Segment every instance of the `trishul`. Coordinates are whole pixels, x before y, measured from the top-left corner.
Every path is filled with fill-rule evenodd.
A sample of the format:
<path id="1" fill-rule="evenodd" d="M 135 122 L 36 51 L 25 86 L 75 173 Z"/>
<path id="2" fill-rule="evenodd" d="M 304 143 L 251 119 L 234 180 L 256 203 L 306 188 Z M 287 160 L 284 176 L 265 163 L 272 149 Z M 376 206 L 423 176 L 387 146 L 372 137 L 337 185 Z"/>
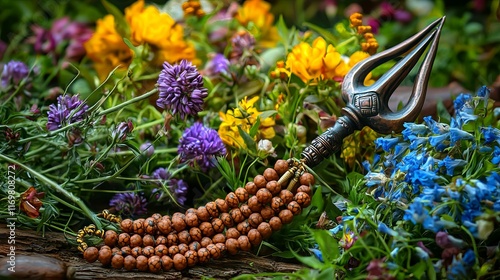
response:
<path id="1" fill-rule="evenodd" d="M 340 150 L 344 138 L 367 125 L 377 132 L 385 134 L 401 131 L 405 122 L 412 122 L 418 117 L 425 100 L 428 81 L 436 54 L 441 30 L 446 17 L 442 17 L 432 23 L 423 30 L 399 44 L 364 60 L 355 65 L 344 78 L 342 85 L 342 97 L 347 105 L 342 110 L 342 116 L 336 121 L 335 125 L 313 140 L 309 146 L 305 148 L 301 155 L 303 163 L 310 167 L 317 165 L 324 159 Z M 429 50 L 422 63 L 415 79 L 413 89 L 408 102 L 401 110 L 395 112 L 390 109 L 388 103 L 391 96 L 404 79 L 417 63 L 429 46 Z M 364 86 L 365 77 L 374 69 L 387 61 L 400 57 L 407 54 L 395 64 L 392 68 L 373 84 L 369 86 Z"/>

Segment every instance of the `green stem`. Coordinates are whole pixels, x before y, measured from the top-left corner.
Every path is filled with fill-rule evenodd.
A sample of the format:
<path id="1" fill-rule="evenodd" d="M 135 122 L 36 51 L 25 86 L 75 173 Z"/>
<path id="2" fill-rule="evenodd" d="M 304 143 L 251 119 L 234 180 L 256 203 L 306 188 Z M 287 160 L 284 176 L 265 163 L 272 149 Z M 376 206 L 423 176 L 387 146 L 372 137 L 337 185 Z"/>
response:
<path id="1" fill-rule="evenodd" d="M 137 126 L 134 128 L 137 130 L 148 128 L 158 124 L 162 124 L 164 121 L 162 117 L 161 119 L 160 119 L 150 122 Z"/>
<path id="2" fill-rule="evenodd" d="M 86 177 L 94 168 L 96 164 L 100 162 L 103 157 L 115 146 L 113 145 L 109 145 L 111 146 L 106 147 L 105 151 L 99 155 L 99 156 L 96 160 L 92 161 L 91 165 L 85 173 L 83 177 Z"/>
<path id="3" fill-rule="evenodd" d="M 103 111 L 99 112 L 96 116 L 102 116 L 119 110 L 129 105 L 147 98 L 155 94 L 158 90 L 156 88 L 142 95 L 129 100 L 113 107 Z M 29 137 L 30 138 L 20 139 L 18 142 L 22 144 L 30 141 L 36 139 L 44 138 L 53 136 L 59 133 L 67 130 L 71 128 L 76 126 L 85 121 L 86 120 L 75 122 L 67 125 L 59 129 L 49 132 L 45 134 Z"/>
<path id="4" fill-rule="evenodd" d="M 42 172 L 45 173 L 51 173 L 51 172 L 60 168 L 62 168 L 66 166 L 67 164 L 68 163 L 64 163 L 57 165 L 47 169 Z"/>
<path id="5" fill-rule="evenodd" d="M 54 130 L 42 135 L 38 135 L 22 139 L 21 139 L 17 142 L 21 143 L 25 143 L 35 139 L 37 139 L 41 140 L 41 139 L 53 136 L 61 132 L 68 130 L 68 129 L 77 126 L 80 122 L 84 122 L 83 121 L 79 121 L 74 123 L 73 123 L 66 125 L 66 126 L 56 130 Z"/>
<path id="6" fill-rule="evenodd" d="M 97 227 L 97 228 L 101 228 L 102 226 L 100 221 L 94 213 L 87 207 L 83 201 L 74 195 L 63 188 L 59 185 L 42 174 L 23 164 L 15 160 L 1 154 L 0 155 L 0 159 L 4 160 L 11 163 L 19 166 L 29 172 L 47 186 L 54 192 L 62 194 L 66 199 L 74 203 L 79 206 L 84 215 L 88 217 Z"/>
<path id="7" fill-rule="evenodd" d="M 155 154 L 172 153 L 176 153 L 178 150 L 178 148 L 174 147 L 176 148 L 169 148 L 159 149 L 155 149 L 154 155 Z M 113 152 L 108 153 L 108 157 L 114 156 L 118 156 L 133 155 L 134 153 L 134 151 L 128 150 L 125 151 Z"/>
<path id="8" fill-rule="evenodd" d="M 23 156 L 26 158 L 30 158 L 32 156 L 37 154 L 42 151 L 47 150 L 47 145 L 42 145 L 41 147 L 35 150 L 33 150 L 29 152 L 28 152 Z"/>
<path id="9" fill-rule="evenodd" d="M 158 92 L 158 90 L 159 89 L 155 88 L 154 89 L 144 94 L 124 102 L 111 108 L 102 111 L 97 115 L 100 116 L 105 115 L 119 110 L 129 105 L 142 100 L 145 99 L 146 99 Z"/>
<path id="10" fill-rule="evenodd" d="M 471 240 L 473 249 L 474 250 L 475 260 L 475 264 L 478 264 L 479 262 L 478 257 L 479 255 L 477 247 L 475 238 L 471 233 L 466 227 L 462 225 L 461 227 L 463 231 L 465 231 L 467 233 Z"/>
<path id="11" fill-rule="evenodd" d="M 352 42 L 358 39 L 357 38 L 356 36 L 355 36 L 353 36 L 348 39 L 344 41 L 336 46 L 334 46 L 338 49 L 339 49 Z"/>
<path id="12" fill-rule="evenodd" d="M 15 96 L 23 89 L 26 83 L 27 79 L 23 79 L 19 85 L 13 93 L 5 100 L 3 104 L 8 104 L 12 99 Z"/>

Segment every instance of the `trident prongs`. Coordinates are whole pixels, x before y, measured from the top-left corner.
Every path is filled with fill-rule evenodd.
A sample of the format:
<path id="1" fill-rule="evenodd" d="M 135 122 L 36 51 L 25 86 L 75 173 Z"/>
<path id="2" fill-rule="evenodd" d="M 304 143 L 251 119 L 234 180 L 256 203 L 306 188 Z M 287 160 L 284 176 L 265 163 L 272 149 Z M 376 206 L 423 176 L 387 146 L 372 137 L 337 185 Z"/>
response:
<path id="1" fill-rule="evenodd" d="M 392 48 L 388 49 L 362 61 L 353 67 L 345 77 L 342 86 L 342 96 L 347 105 L 343 110 L 354 118 L 355 122 L 359 123 L 358 129 L 366 125 L 380 133 L 386 134 L 402 130 L 404 122 L 414 121 L 420 112 L 425 100 L 427 85 L 436 53 L 441 29 L 446 17 L 442 17 L 432 23 L 423 30 L 401 43 Z M 388 104 L 390 97 L 416 64 L 430 43 L 430 48 L 418 72 L 409 101 L 400 111 L 394 112 L 390 109 Z M 368 73 L 383 63 L 401 56 L 408 52 L 410 52 L 371 86 L 364 86 L 363 82 Z"/>
<path id="2" fill-rule="evenodd" d="M 404 123 L 414 121 L 420 112 L 425 100 L 427 86 L 432 66 L 436 55 L 439 38 L 445 16 L 432 23 L 423 30 L 398 45 L 379 53 L 360 62 L 353 67 L 345 77 L 342 86 L 342 97 L 346 104 L 342 111 L 343 116 L 338 119 L 334 126 L 312 141 L 310 145 L 303 150 L 302 161 L 309 167 L 314 166 L 340 149 L 344 138 L 353 132 L 367 126 L 380 133 L 386 134 L 401 131 Z M 421 65 L 415 80 L 412 93 L 408 102 L 400 111 L 394 112 L 390 109 L 388 103 L 391 96 L 404 79 L 417 63 L 429 46 L 429 50 Z M 373 69 L 390 60 L 398 58 L 404 54 L 408 54 L 400 60 L 386 73 L 371 86 L 364 86 L 364 81 L 366 77 Z"/>

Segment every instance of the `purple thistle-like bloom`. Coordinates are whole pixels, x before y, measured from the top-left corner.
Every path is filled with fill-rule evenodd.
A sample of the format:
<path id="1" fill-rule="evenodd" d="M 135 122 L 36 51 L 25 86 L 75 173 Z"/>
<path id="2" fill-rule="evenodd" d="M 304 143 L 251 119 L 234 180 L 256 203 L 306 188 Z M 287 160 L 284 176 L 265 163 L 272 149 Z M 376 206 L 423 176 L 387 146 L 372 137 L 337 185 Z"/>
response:
<path id="1" fill-rule="evenodd" d="M 215 166 L 213 157 L 227 154 L 226 153 L 226 149 L 217 132 L 210 128 L 205 127 L 200 123 L 196 123 L 188 129 L 186 129 L 180 141 L 178 148 L 178 152 L 180 156 L 181 162 L 185 162 L 196 163 L 204 172 Z"/>
<path id="2" fill-rule="evenodd" d="M 227 74 L 229 71 L 229 67 L 230 63 L 229 60 L 222 54 L 218 53 L 213 56 L 212 60 L 208 63 L 206 70 L 208 75 L 213 76 L 219 75 L 222 74 Z"/>
<path id="3" fill-rule="evenodd" d="M 24 63 L 20 61 L 15 61 L 13 60 L 4 65 L 3 70 L 1 76 L 1 86 L 5 88 L 6 87 L 12 84 L 14 85 L 18 85 L 21 81 L 23 79 L 27 77 L 29 73 L 29 69 L 27 65 Z"/>
<path id="4" fill-rule="evenodd" d="M 146 214 L 147 210 L 146 206 L 148 201 L 141 195 L 133 192 L 126 192 L 124 193 L 120 193 L 115 195 L 110 201 L 109 205 L 122 214 L 128 216 L 136 216 Z"/>
<path id="5" fill-rule="evenodd" d="M 171 178 L 171 175 L 166 168 L 159 168 L 152 172 L 151 178 L 159 180 L 168 181 L 167 185 L 170 191 L 179 204 L 184 205 L 187 199 L 188 187 L 187 183 L 180 179 Z M 152 191 L 156 196 L 156 198 L 159 202 L 165 196 L 164 192 L 160 189 L 156 189 Z"/>
<path id="6" fill-rule="evenodd" d="M 80 121 L 84 119 L 87 113 L 88 105 L 84 104 L 82 106 L 83 101 L 79 99 L 78 95 L 71 96 L 67 95 L 60 95 L 57 100 L 57 104 L 52 104 L 49 106 L 48 119 L 46 126 L 49 131 L 57 130 L 62 127 L 66 124 L 74 123 Z"/>
<path id="7" fill-rule="evenodd" d="M 160 180 L 168 180 L 170 176 L 170 173 L 164 168 L 159 168 L 152 172 L 152 178 Z"/>
<path id="8" fill-rule="evenodd" d="M 179 64 L 172 65 L 167 62 L 163 64 L 164 69 L 160 73 L 158 81 L 159 97 L 156 103 L 160 108 L 171 110 L 173 115 L 179 114 L 181 118 L 185 118 L 188 115 L 195 115 L 202 110 L 204 99 L 208 94 L 206 89 L 203 85 L 203 78 L 198 71 L 196 67 L 186 60 L 182 60 Z"/>

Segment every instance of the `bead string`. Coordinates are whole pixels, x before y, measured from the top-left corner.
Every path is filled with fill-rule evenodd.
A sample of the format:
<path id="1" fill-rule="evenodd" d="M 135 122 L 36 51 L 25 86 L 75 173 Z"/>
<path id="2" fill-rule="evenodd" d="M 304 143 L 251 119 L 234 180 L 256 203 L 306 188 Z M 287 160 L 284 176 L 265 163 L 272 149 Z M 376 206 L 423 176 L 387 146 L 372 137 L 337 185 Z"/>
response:
<path id="1" fill-rule="evenodd" d="M 110 266 L 116 269 L 147 271 L 156 273 L 173 269 L 180 270 L 221 257 L 227 253 L 232 255 L 237 254 L 239 250 L 248 251 L 253 247 L 259 246 L 262 241 L 270 237 L 272 233 L 281 229 L 282 225 L 290 223 L 292 219 L 311 203 L 311 187 L 315 182 L 314 176 L 306 171 L 303 163 L 294 159 L 276 161 L 274 168 L 267 168 L 262 175 L 257 175 L 243 187 L 239 187 L 233 192 L 228 193 L 224 200 L 220 198 L 196 209 L 191 207 L 185 213 L 177 212 L 170 216 L 156 213 L 146 219 L 142 218 L 134 220 L 121 218 L 112 214 L 105 210 L 102 214 L 105 219 L 120 224 L 121 233 L 111 230 L 104 231 L 96 229 L 95 225 L 90 225 L 78 231 L 77 236 L 78 249 L 83 253 L 84 259 L 91 263 L 97 260 L 105 266 Z M 104 240 L 104 245 L 99 248 L 93 246 L 89 247 L 83 239 L 87 236 L 97 236 Z"/>

